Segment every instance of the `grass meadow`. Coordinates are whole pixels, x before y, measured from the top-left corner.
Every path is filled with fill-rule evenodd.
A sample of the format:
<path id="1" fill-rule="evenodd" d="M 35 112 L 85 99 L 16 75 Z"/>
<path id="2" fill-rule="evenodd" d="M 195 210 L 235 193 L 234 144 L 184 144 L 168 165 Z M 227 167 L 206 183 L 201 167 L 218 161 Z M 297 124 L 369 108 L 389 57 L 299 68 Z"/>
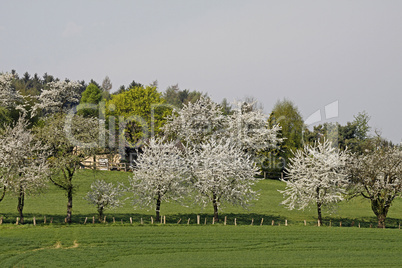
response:
<path id="1" fill-rule="evenodd" d="M 280 205 L 283 196 L 276 190 L 284 188 L 284 184 L 278 181 L 266 180 L 260 181 L 256 186 L 261 197 L 247 210 L 238 207 L 226 206 L 220 212 L 221 223 L 212 225 L 212 207 L 203 208 L 193 204 L 191 198 L 185 202 L 187 206 L 174 203 L 162 204 L 161 214 L 166 216 L 167 225 L 149 223 L 155 211 L 133 208 L 129 200 L 123 207 L 110 211 L 106 211 L 107 223 L 92 224 L 92 217 L 96 215 L 96 209 L 83 199 L 94 179 L 103 179 L 109 182 L 121 181 L 127 184 L 129 173 L 119 172 L 85 170 L 78 173 L 74 179 L 77 187 L 73 202 L 73 224 L 69 225 L 64 224 L 67 200 L 64 192 L 49 184 L 49 188 L 41 195 L 27 197 L 24 211 L 26 225 L 15 225 L 17 214 L 17 198 L 8 194 L 0 204 L 0 214 L 3 218 L 3 223 L 0 227 L 0 267 L 59 267 L 77 265 L 87 267 L 156 267 L 179 267 L 183 266 L 203 267 L 298 266 L 316 267 L 363 266 L 400 266 L 402 262 L 402 232 L 399 228 L 399 223 L 402 219 L 402 200 L 396 200 L 390 210 L 387 221 L 387 229 L 370 228 L 370 223 L 374 228 L 377 223 L 368 201 L 358 198 L 340 204 L 336 211 L 330 213 L 324 209 L 324 226 L 316 227 L 316 209 L 301 211 L 289 211 Z M 201 225 L 196 224 L 197 215 L 201 215 Z M 227 225 L 223 226 L 222 219 L 227 216 Z M 134 221 L 132 225 L 128 220 L 131 216 Z M 82 224 L 87 216 L 88 220 L 86 225 Z M 32 225 L 35 216 L 37 225 Z M 237 226 L 233 225 L 236 217 Z M 143 225 L 139 224 L 142 217 Z M 254 225 L 250 226 L 253 218 Z M 260 227 L 262 217 L 264 221 Z M 307 226 L 303 226 L 306 219 Z"/>

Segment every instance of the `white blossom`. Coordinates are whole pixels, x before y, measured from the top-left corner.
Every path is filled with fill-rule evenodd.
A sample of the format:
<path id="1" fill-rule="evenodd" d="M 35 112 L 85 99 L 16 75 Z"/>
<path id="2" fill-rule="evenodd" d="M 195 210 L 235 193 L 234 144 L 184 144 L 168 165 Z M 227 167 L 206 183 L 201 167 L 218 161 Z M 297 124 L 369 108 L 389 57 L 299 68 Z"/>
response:
<path id="1" fill-rule="evenodd" d="M 378 148 L 375 150 L 362 155 L 355 156 L 350 163 L 349 168 L 352 182 L 354 187 L 353 192 L 370 200 L 372 209 L 378 219 L 378 227 L 384 227 L 388 211 L 391 206 L 393 201 L 396 197 L 401 196 L 402 190 L 402 151 L 399 147 L 391 148 L 383 147 L 385 148 Z"/>
<path id="2" fill-rule="evenodd" d="M 124 203 L 121 199 L 125 191 L 123 185 L 114 186 L 113 183 L 108 183 L 103 180 L 97 180 L 91 184 L 91 191 L 87 193 L 85 199 L 91 204 L 96 205 L 98 212 L 99 220 L 102 220 L 103 212 L 106 209 L 113 209 L 121 206 Z"/>
<path id="3" fill-rule="evenodd" d="M 238 144 L 243 150 L 251 152 L 256 152 L 267 149 L 276 147 L 278 143 L 282 142 L 283 138 L 279 138 L 280 125 L 276 125 L 270 128 L 266 117 L 261 110 L 257 110 L 253 108 L 253 103 L 241 102 L 235 102 L 236 107 L 232 115 L 228 116 L 226 120 L 226 133 L 230 140 Z"/>
<path id="4" fill-rule="evenodd" d="M 188 159 L 193 179 L 193 185 L 197 193 L 196 200 L 204 205 L 213 204 L 215 220 L 218 220 L 218 208 L 225 203 L 246 207 L 250 201 L 257 198 L 256 192 L 252 190 L 252 187 L 258 179 L 254 178 L 257 172 L 255 165 L 248 155 L 244 151 L 234 144 L 226 141 L 210 139 L 212 140 L 202 143 L 199 148 L 192 149 L 189 153 Z"/>
<path id="5" fill-rule="evenodd" d="M 5 74 L 0 74 L 0 105 L 6 107 L 14 107 L 18 106 L 17 103 L 22 101 L 23 99 L 22 95 L 19 94 L 12 86 L 13 75 L 9 73 L 3 73 Z"/>
<path id="6" fill-rule="evenodd" d="M 39 111 L 44 110 L 48 112 L 62 112 L 64 107 L 69 103 L 78 103 L 80 99 L 80 95 L 77 90 L 80 88 L 80 84 L 78 82 L 60 81 L 54 81 L 56 82 L 51 82 L 46 85 L 50 88 L 48 90 L 43 90 L 38 98 L 39 102 L 33 106 L 33 111 L 32 116 L 36 115 Z"/>
<path id="7" fill-rule="evenodd" d="M 130 180 L 130 189 L 135 196 L 134 203 L 143 207 L 155 207 L 157 220 L 159 219 L 161 203 L 173 200 L 177 201 L 183 197 L 188 191 L 188 168 L 183 158 L 182 148 L 174 142 L 161 139 L 155 139 L 153 138 L 144 146 L 143 151 L 139 156 L 138 160 L 135 162 L 136 166 L 133 172 L 133 176 Z"/>
<path id="8" fill-rule="evenodd" d="M 43 146 L 40 142 L 34 140 L 34 136 L 31 131 L 27 129 L 28 123 L 24 118 L 20 118 L 14 126 L 7 126 L 1 131 L 0 138 L 0 162 L 1 184 L 5 186 L 7 190 L 14 192 L 18 197 L 18 209 L 21 219 L 21 223 L 23 223 L 23 216 L 22 212 L 24 205 L 24 200 L 26 195 L 39 192 L 46 188 L 46 178 L 48 174 L 48 165 L 46 160 L 48 155 L 47 148 Z"/>
<path id="9" fill-rule="evenodd" d="M 46 148 L 39 142 L 34 140 L 34 136 L 31 131 L 27 129 L 28 123 L 25 119 L 20 118 L 14 126 L 6 126 L 4 130 L 2 130 L 0 140 L 0 167 L 3 172 L 6 182 L 12 191 L 19 192 L 21 186 L 25 192 L 34 192 L 40 190 L 45 187 L 45 177 L 47 170 L 46 158 L 47 156 Z"/>
<path id="10" fill-rule="evenodd" d="M 181 110 L 174 110 L 173 115 L 167 118 L 168 122 L 164 127 L 164 131 L 168 134 L 173 134 L 186 143 L 191 145 L 195 145 L 207 140 L 212 136 L 216 136 L 224 131 L 224 117 L 220 107 L 209 98 L 205 97 L 202 97 L 194 103 L 185 104 Z"/>
<path id="11" fill-rule="evenodd" d="M 278 192 L 283 193 L 285 200 L 281 203 L 289 209 L 303 209 L 312 203 L 317 204 L 319 220 L 321 224 L 321 206 L 324 205 L 338 202 L 344 199 L 344 195 L 346 192 L 346 188 L 349 184 L 346 167 L 347 162 L 349 158 L 347 152 L 339 150 L 333 147 L 331 142 L 326 141 L 310 146 L 306 145 L 303 150 L 299 150 L 295 152 L 294 157 L 290 159 L 290 163 L 286 169 L 286 178 L 283 180 L 286 184 L 286 189 Z"/>

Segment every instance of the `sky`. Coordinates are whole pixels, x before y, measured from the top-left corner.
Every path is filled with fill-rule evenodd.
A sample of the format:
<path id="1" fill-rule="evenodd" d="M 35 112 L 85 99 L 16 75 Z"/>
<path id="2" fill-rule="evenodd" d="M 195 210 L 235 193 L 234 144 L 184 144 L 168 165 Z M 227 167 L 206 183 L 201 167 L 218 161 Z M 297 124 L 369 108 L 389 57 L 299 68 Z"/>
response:
<path id="1" fill-rule="evenodd" d="M 354 116 L 365 110 L 371 118 L 370 126 L 385 138 L 397 143 L 402 142 L 402 1 L 340 0 L 327 1 L 247 0 L 198 0 L 89 1 L 0 1 L 0 72 L 9 72 L 13 69 L 21 75 L 26 72 L 42 75 L 46 72 L 62 79 L 89 81 L 93 79 L 99 83 L 107 76 L 111 78 L 114 90 L 133 81 L 149 84 L 158 79 L 159 90 L 163 91 L 171 85 L 178 84 L 180 88 L 205 92 L 219 103 L 225 97 L 229 102 L 251 96 L 263 105 L 265 113 L 269 114 L 277 101 L 286 98 L 294 102 L 309 125 L 337 121 L 342 124 L 354 120 Z"/>

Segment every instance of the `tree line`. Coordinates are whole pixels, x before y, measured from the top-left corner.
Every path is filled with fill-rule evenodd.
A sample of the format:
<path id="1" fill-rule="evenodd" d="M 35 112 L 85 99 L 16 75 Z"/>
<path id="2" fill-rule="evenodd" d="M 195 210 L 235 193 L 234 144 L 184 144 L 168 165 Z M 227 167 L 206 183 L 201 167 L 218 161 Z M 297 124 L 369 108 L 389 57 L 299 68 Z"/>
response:
<path id="1" fill-rule="evenodd" d="M 344 126 L 337 123 L 327 123 L 316 126 L 312 129 L 307 128 L 296 106 L 286 98 L 277 102 L 267 119 L 255 101 L 239 101 L 230 106 L 225 99 L 221 104 L 214 103 L 206 94 L 196 91 L 180 90 L 177 85 L 169 87 L 164 93 L 158 91 L 156 81 L 147 87 L 134 81 L 127 87 L 123 87 L 111 94 L 112 84 L 107 76 L 100 86 L 93 79 L 88 86 L 83 82 L 56 79 L 46 74 L 41 78 L 26 73 L 20 78 L 16 72 L 0 74 L 0 114 L 1 120 L 0 165 L 1 201 L 7 192 L 14 193 L 18 196 L 18 210 L 22 224 L 25 195 L 41 191 L 48 180 L 67 193 L 67 222 L 71 222 L 73 197 L 75 186 L 73 178 L 84 159 L 102 154 L 120 154 L 125 161 L 129 161 L 135 167 L 128 186 L 115 185 L 101 181 L 93 182 L 92 190 L 87 197 L 88 201 L 97 206 L 100 220 L 105 208 L 119 205 L 122 191 L 130 191 L 136 205 L 155 207 L 157 221 L 163 201 L 178 200 L 190 193 L 202 204 L 212 206 L 214 210 L 214 220 L 219 221 L 218 212 L 221 204 L 228 203 L 245 206 L 258 196 L 251 188 L 262 172 L 284 172 L 285 176 L 282 180 L 287 184 L 283 202 L 289 209 L 304 208 L 312 203 L 317 205 L 318 218 L 321 223 L 321 209 L 345 199 L 360 195 L 370 200 L 373 211 L 377 217 L 379 227 L 385 226 L 386 215 L 393 201 L 402 192 L 401 171 L 401 148 L 377 136 L 370 136 L 369 117 L 365 112 L 360 113 Z M 127 153 L 127 148 L 134 148 L 139 151 L 132 160 Z"/>

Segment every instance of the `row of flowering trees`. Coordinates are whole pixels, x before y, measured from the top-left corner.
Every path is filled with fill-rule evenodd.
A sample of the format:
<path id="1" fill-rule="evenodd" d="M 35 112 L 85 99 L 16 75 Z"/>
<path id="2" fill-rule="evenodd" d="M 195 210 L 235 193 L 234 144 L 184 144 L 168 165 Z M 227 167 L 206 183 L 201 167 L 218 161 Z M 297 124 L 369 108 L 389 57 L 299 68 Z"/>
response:
<path id="1" fill-rule="evenodd" d="M 150 140 L 137 161 L 137 166 L 130 182 L 132 190 L 136 196 L 137 203 L 143 206 L 155 206 L 156 216 L 158 220 L 162 201 L 177 200 L 191 192 L 199 203 L 212 206 L 214 210 L 214 220 L 219 222 L 218 211 L 221 203 L 228 203 L 245 206 L 258 195 L 252 190 L 252 186 L 256 181 L 255 177 L 257 170 L 253 158 L 258 151 L 274 147 L 281 140 L 276 133 L 280 128 L 276 125 L 272 128 L 268 127 L 267 122 L 261 111 L 251 109 L 252 105 L 248 103 L 241 103 L 231 116 L 223 116 L 221 108 L 208 98 L 201 98 L 197 102 L 187 104 L 181 109 L 174 112 L 163 128 L 165 137 Z"/>
<path id="2" fill-rule="evenodd" d="M 251 187 L 256 181 L 255 155 L 260 151 L 275 146 L 279 139 L 277 133 L 279 126 L 271 129 L 267 128 L 262 114 L 250 108 L 249 104 L 241 103 L 231 116 L 222 116 L 216 105 L 208 99 L 204 98 L 195 103 L 186 105 L 169 119 L 164 128 L 167 138 L 149 140 L 137 162 L 137 167 L 130 181 L 129 191 L 135 194 L 135 203 L 142 206 L 155 208 L 157 220 L 159 216 L 162 203 L 171 200 L 179 200 L 191 192 L 197 201 L 205 205 L 212 205 L 214 210 L 214 220 L 218 221 L 218 209 L 221 203 L 228 203 L 246 206 L 249 201 L 258 197 Z M 370 200 L 372 209 L 378 219 L 378 227 L 384 227 L 387 214 L 393 200 L 402 193 L 402 153 L 400 147 L 391 147 L 378 143 L 364 154 L 358 155 L 334 148 L 331 142 L 325 140 L 308 146 L 295 152 L 286 169 L 286 176 L 283 180 L 286 184 L 286 189 L 282 192 L 285 200 L 281 203 L 290 209 L 303 209 L 312 204 L 317 205 L 318 225 L 322 224 L 322 208 L 331 206 L 342 200 L 360 195 Z"/>
<path id="3" fill-rule="evenodd" d="M 192 189 L 197 189 L 197 199 L 213 204 L 216 222 L 218 219 L 218 208 L 222 202 L 229 202 L 245 206 L 249 200 L 256 196 L 251 189 L 257 169 L 252 158 L 257 151 L 275 146 L 279 139 L 277 133 L 280 128 L 276 125 L 270 129 L 262 112 L 251 109 L 251 105 L 246 103 L 239 105 L 239 109 L 230 116 L 224 116 L 220 107 L 208 98 L 202 98 L 194 104 L 190 103 L 180 110 L 174 111 L 174 116 L 169 117 L 161 136 L 148 140 L 133 176 L 130 187 L 140 204 L 147 205 L 153 199 L 159 213 L 162 201 L 174 198 Z M 67 222 L 71 222 L 73 194 L 75 187 L 73 180 L 76 171 L 85 157 L 95 154 L 99 149 L 100 144 L 96 142 L 103 134 L 104 121 L 92 118 L 85 118 L 79 115 L 66 114 L 67 104 L 75 103 L 79 100 L 78 83 L 66 81 L 48 82 L 46 90 L 42 90 L 34 105 L 27 105 L 27 101 L 11 85 L 12 75 L 2 74 L 0 78 L 0 94 L 5 97 L 1 100 L 3 106 L 13 105 L 21 110 L 19 123 L 2 128 L 1 134 L 2 146 L 0 150 L 1 163 L 0 172 L 0 181 L 4 194 L 8 191 L 15 191 L 19 197 L 19 210 L 22 224 L 24 199 L 27 194 L 44 189 L 47 180 L 66 192 L 67 200 Z M 42 115 L 41 119 L 33 128 L 28 126 L 28 116 Z M 24 139 L 17 133 L 22 133 L 29 138 Z M 100 214 L 103 205 L 98 206 Z M 31 172 L 21 172 L 21 168 Z"/>
<path id="4" fill-rule="evenodd" d="M 80 98 L 78 91 L 79 83 L 66 81 L 55 81 L 47 83 L 47 89 L 42 91 L 32 106 L 31 100 L 36 96 L 23 96 L 12 87 L 13 75 L 9 74 L 0 74 L 0 106 L 7 109 L 20 111 L 19 118 L 16 123 L 6 124 L 0 128 L 0 187 L 2 191 L 1 201 L 7 192 L 14 193 L 18 196 L 18 204 L 17 208 L 20 216 L 20 223 L 24 223 L 23 209 L 26 195 L 43 191 L 46 187 L 49 180 L 57 186 L 65 191 L 67 196 L 67 214 L 66 221 L 71 223 L 73 193 L 75 188 L 72 179 L 82 160 L 93 152 L 93 148 L 89 146 L 76 147 L 77 143 L 89 144 L 98 138 L 98 120 L 75 115 L 69 124 L 65 113 L 67 105 L 78 102 Z M 37 114 L 46 115 L 34 126 L 30 125 L 29 119 Z"/>
<path id="5" fill-rule="evenodd" d="M 131 191 L 135 205 L 154 207 L 158 220 L 163 202 L 180 199 L 191 194 L 199 203 L 213 206 L 215 222 L 219 220 L 218 213 L 220 205 L 227 203 L 244 206 L 257 197 L 251 186 L 256 182 L 256 155 L 265 150 L 275 148 L 284 140 L 279 136 L 280 125 L 269 126 L 264 114 L 250 103 L 237 103 L 237 107 L 231 114 L 223 114 L 221 107 L 205 96 L 194 103 L 188 103 L 168 117 L 158 136 L 146 139 L 128 187 L 116 186 L 103 182 L 96 182 L 87 197 L 90 202 L 97 205 L 100 219 L 106 206 L 119 206 L 123 191 Z M 12 75 L 2 74 L 0 78 L 1 107 L 12 107 L 22 112 L 17 124 L 4 126 L 0 132 L 0 202 L 8 190 L 17 194 L 18 200 L 18 210 L 23 223 L 24 195 L 44 189 L 47 179 L 67 193 L 67 222 L 71 222 L 74 187 L 73 179 L 76 171 L 84 159 L 102 149 L 101 139 L 105 140 L 104 121 L 66 113 L 66 104 L 79 102 L 78 83 L 65 81 L 49 82 L 47 90 L 43 90 L 35 105 L 26 105 L 27 101 L 11 87 Z M 364 154 L 356 155 L 334 148 L 330 142 L 325 141 L 312 145 L 306 145 L 303 150 L 296 151 L 287 168 L 283 204 L 290 209 L 303 209 L 312 203 L 316 204 L 319 224 L 322 223 L 321 208 L 357 195 L 370 199 L 372 208 L 378 219 L 378 227 L 384 226 L 387 213 L 393 201 L 402 192 L 402 156 L 400 148 L 377 145 Z M 34 128 L 29 128 L 27 116 L 45 115 Z"/>

